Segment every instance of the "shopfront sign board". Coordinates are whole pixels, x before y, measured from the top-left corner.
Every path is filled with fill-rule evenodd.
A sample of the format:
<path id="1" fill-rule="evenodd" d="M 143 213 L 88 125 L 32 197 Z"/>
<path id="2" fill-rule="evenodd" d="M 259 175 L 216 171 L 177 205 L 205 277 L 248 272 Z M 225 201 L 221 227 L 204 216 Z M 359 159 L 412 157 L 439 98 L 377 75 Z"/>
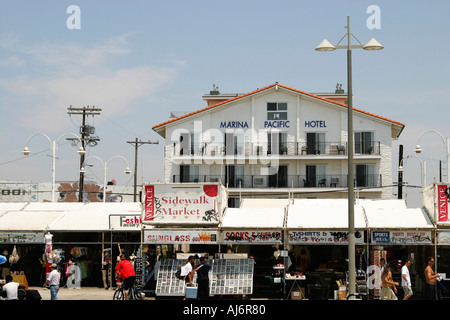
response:
<path id="1" fill-rule="evenodd" d="M 110 230 L 135 231 L 140 231 L 141 229 L 141 214 L 112 214 L 109 216 Z"/>
<path id="2" fill-rule="evenodd" d="M 312 244 L 339 244 L 348 245 L 348 232 L 344 231 L 308 231 L 289 231 L 289 244 L 305 245 Z M 356 230 L 355 235 L 355 244 L 364 244 L 364 233 Z"/>
<path id="3" fill-rule="evenodd" d="M 431 231 L 372 231 L 371 244 L 382 244 L 405 245 L 427 245 L 432 244 Z"/>
<path id="4" fill-rule="evenodd" d="M 44 234 L 42 233 L 0 233 L 0 243 L 39 243 L 43 244 L 45 242 L 44 239 Z"/>
<path id="5" fill-rule="evenodd" d="M 144 244 L 217 244 L 218 235 L 217 231 L 203 230 L 194 230 L 168 229 L 164 230 L 158 229 L 159 230 L 151 229 L 144 229 Z"/>
<path id="6" fill-rule="evenodd" d="M 221 235 L 222 239 L 222 243 L 227 244 L 277 244 L 282 243 L 282 235 L 281 231 L 267 230 L 224 230 Z"/>

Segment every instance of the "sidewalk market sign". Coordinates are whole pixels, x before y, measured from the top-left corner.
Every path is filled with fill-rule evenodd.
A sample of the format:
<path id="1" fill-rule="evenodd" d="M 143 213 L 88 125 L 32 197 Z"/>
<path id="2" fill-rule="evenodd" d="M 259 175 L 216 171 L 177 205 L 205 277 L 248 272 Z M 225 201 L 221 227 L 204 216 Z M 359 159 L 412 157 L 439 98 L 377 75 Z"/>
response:
<path id="1" fill-rule="evenodd" d="M 410 245 L 432 245 L 432 240 L 431 231 L 372 231 L 371 244 L 387 244 Z"/>
<path id="2" fill-rule="evenodd" d="M 289 244 L 295 244 L 299 245 L 304 244 L 348 244 L 348 232 L 344 231 L 289 231 Z M 355 244 L 364 244 L 364 232 L 355 231 Z"/>
<path id="3" fill-rule="evenodd" d="M 223 199 L 225 192 L 223 186 L 218 184 L 182 183 L 177 184 L 153 184 L 144 186 L 144 200 L 142 216 L 142 222 L 149 224 L 218 224 L 222 210 L 222 204 L 225 203 Z"/>

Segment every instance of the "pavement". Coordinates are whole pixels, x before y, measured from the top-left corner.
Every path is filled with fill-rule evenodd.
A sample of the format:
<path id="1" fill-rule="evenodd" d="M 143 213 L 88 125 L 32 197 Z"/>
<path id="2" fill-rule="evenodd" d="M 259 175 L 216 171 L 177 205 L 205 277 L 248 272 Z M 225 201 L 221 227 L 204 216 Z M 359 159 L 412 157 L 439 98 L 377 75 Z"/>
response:
<path id="1" fill-rule="evenodd" d="M 114 290 L 110 289 L 107 290 L 103 288 L 93 287 L 83 287 L 79 289 L 72 289 L 61 287 L 58 293 L 58 300 L 113 300 Z M 29 287 L 28 290 L 36 290 L 40 293 L 42 300 L 50 300 L 50 290 L 46 288 L 42 287 Z M 153 297 L 146 297 L 145 300 L 153 300 Z"/>

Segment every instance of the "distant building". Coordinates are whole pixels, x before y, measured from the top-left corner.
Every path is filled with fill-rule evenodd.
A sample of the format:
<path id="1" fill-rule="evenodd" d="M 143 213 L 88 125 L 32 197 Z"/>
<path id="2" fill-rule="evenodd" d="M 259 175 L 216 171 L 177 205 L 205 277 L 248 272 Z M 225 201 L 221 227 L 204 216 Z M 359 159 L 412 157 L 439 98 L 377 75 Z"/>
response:
<path id="1" fill-rule="evenodd" d="M 17 181 L 12 182 L 8 181 L 0 181 L 0 202 L 52 202 L 52 182 L 37 183 L 33 182 Z M 105 202 L 133 202 L 134 187 L 120 186 L 115 185 L 115 181 L 111 181 L 111 183 L 107 183 L 106 190 L 106 197 Z M 79 187 L 78 182 L 56 182 L 56 202 L 78 202 Z M 84 202 L 103 202 L 103 186 L 92 182 L 85 182 L 84 187 Z M 139 193 L 142 187 L 138 186 L 137 191 Z"/>

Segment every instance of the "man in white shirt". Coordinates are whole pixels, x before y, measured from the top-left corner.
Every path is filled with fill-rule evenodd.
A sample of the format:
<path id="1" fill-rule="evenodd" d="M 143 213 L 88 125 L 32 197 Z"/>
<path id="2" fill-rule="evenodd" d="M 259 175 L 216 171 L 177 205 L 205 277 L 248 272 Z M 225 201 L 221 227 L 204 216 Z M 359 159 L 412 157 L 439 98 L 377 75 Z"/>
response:
<path id="1" fill-rule="evenodd" d="M 51 299 L 52 300 L 57 300 L 57 294 L 59 290 L 60 278 L 60 274 L 57 270 L 57 266 L 56 264 L 52 264 L 51 266 L 53 270 L 49 273 L 48 277 L 45 283 L 44 282 L 44 286 L 45 288 L 48 283 L 50 285 Z"/>
<path id="2" fill-rule="evenodd" d="M 6 300 L 18 300 L 18 289 L 20 285 L 20 284 L 16 282 L 12 282 L 12 276 L 10 275 L 6 275 L 5 280 L 6 284 L 3 287 L 3 291 L 6 292 Z"/>
<path id="3" fill-rule="evenodd" d="M 401 270 L 402 280 L 402 287 L 404 291 L 404 296 L 403 300 L 408 300 L 413 294 L 411 286 L 410 274 L 408 269 L 411 264 L 411 260 L 410 259 L 406 259 L 405 263 Z"/>

